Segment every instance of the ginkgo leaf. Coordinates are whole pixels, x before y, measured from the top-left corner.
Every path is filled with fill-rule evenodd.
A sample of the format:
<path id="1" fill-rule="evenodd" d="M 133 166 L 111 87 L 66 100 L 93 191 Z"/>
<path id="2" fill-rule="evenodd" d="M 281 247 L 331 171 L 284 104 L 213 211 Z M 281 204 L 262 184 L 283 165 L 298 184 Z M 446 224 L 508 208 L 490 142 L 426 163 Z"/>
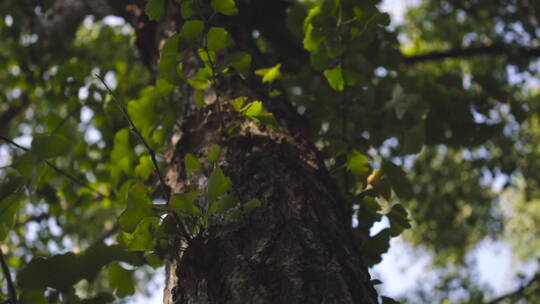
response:
<path id="1" fill-rule="evenodd" d="M 262 76 L 262 81 L 263 83 L 270 82 L 270 83 L 277 79 L 281 77 L 281 71 L 280 73 L 281 64 L 278 64 L 274 66 L 269 68 L 260 69 L 256 71 L 255 72 L 256 75 Z"/>
<path id="2" fill-rule="evenodd" d="M 222 170 L 218 166 L 211 175 L 209 179 L 208 186 L 208 200 L 211 204 L 216 200 L 218 196 L 222 195 L 230 189 L 232 185 L 232 182 L 229 177 L 225 176 Z"/>
<path id="3" fill-rule="evenodd" d="M 236 15 L 238 13 L 238 9 L 237 8 L 234 0 L 212 0 L 211 3 L 212 8 L 216 11 L 225 15 L 232 16 L 232 15 Z"/>

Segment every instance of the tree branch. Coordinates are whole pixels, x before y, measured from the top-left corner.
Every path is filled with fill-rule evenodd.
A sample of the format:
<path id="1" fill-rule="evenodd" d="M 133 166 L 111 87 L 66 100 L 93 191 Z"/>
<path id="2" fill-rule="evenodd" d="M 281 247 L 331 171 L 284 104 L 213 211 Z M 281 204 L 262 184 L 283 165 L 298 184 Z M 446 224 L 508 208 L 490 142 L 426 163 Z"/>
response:
<path id="1" fill-rule="evenodd" d="M 7 283 L 8 291 L 11 301 L 13 304 L 17 304 L 18 303 L 16 291 L 15 286 L 11 277 L 11 275 L 9 269 L 5 260 L 4 255 L 0 247 L 0 262 L 2 270 L 3 273 Z"/>
<path id="2" fill-rule="evenodd" d="M 502 44 L 493 44 L 493 45 L 453 49 L 444 51 L 437 51 L 429 52 L 424 54 L 408 56 L 404 56 L 404 62 L 408 64 L 412 64 L 430 61 L 458 58 L 464 58 L 482 55 L 487 55 L 529 58 L 540 57 L 540 48 L 518 47 L 514 47 Z"/>
<path id="3" fill-rule="evenodd" d="M 495 304 L 507 299 L 511 299 L 520 296 L 528 289 L 536 283 L 540 283 L 540 273 L 532 277 L 528 282 L 517 289 L 513 291 L 498 297 L 486 303 L 487 304 Z"/>
<path id="4" fill-rule="evenodd" d="M 49 167 L 53 169 L 58 173 L 69 179 L 73 182 L 94 192 L 100 199 L 104 198 L 109 196 L 102 193 L 98 190 L 94 188 L 86 181 L 78 178 L 57 167 L 49 161 L 45 161 L 45 162 Z M 5 141 L 9 144 L 23 150 L 27 152 L 30 150 L 16 143 L 10 139 L 1 135 L 0 134 L 0 139 Z"/>

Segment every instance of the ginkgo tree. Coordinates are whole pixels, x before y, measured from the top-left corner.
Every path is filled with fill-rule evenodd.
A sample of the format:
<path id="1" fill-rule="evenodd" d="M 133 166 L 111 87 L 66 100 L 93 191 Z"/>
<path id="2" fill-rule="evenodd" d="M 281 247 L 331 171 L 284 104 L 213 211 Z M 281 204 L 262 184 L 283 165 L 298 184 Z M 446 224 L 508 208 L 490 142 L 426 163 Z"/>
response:
<path id="1" fill-rule="evenodd" d="M 396 303 L 395 299 L 379 294 L 374 286 L 384 282 L 370 276 L 368 268 L 380 262 L 392 239 L 405 233 L 405 239 L 432 255 L 442 273 L 438 285 L 423 287 L 408 300 L 430 302 L 461 300 L 476 303 L 537 299 L 538 275 L 513 292 L 494 299 L 492 293 L 471 282 L 466 273 L 446 270 L 468 268 L 466 254 L 480 239 L 518 234 L 522 226 L 506 218 L 488 182 L 496 177 L 508 179 L 508 191 L 518 191 L 527 202 L 537 195 L 536 148 L 530 144 L 536 137 L 538 91 L 509 79 L 508 70 L 519 76 L 536 73 L 534 60 L 539 54 L 537 4 L 512 3 L 506 12 L 507 1 L 457 1 L 429 0 L 410 10 L 406 26 L 390 26 L 390 16 L 379 9 L 379 1 L 327 0 L 290 1 L 236 0 L 54 0 L 38 3 L 7 0 L 0 4 L 0 101 L 1 176 L 0 199 L 0 259 L 5 284 L 0 287 L 0 300 L 9 303 L 99 303 L 124 302 L 147 282 L 143 277 L 159 267 L 167 266 L 164 303 Z M 515 202 L 515 211 L 527 213 L 523 202 Z M 374 223 L 386 221 L 384 229 L 373 230 Z M 451 294 L 458 284 L 463 294 Z"/>

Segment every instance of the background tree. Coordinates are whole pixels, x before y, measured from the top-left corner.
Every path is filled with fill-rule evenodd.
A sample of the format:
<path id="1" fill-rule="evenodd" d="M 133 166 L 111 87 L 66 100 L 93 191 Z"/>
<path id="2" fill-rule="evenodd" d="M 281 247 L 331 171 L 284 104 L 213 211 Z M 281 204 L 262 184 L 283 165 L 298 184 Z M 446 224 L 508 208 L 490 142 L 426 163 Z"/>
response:
<path id="1" fill-rule="evenodd" d="M 392 238 L 404 233 L 407 241 L 429 253 L 440 275 L 436 283 L 402 299 L 417 302 L 511 303 L 538 300 L 538 275 L 524 278 L 520 288 L 499 298 L 476 282 L 465 255 L 485 237 L 510 239 L 521 261 L 538 259 L 537 198 L 538 194 L 537 115 L 538 90 L 530 80 L 538 71 L 540 6 L 533 1 L 425 1 L 410 10 L 404 26 L 389 27 L 389 16 L 378 9 L 379 1 L 326 0 L 322 1 L 190 0 L 17 1 L 5 0 L 0 5 L 0 78 L 1 82 L 0 127 L 2 161 L 0 197 L 0 233 L 4 284 L 0 299 L 30 303 L 106 303 L 119 300 L 146 286 L 144 276 L 167 263 L 169 271 L 164 303 L 207 302 L 301 303 L 312 302 L 375 303 L 377 297 L 366 267 L 379 263 Z M 389 227 L 370 234 L 374 222 L 386 218 Z M 493 180 L 503 180 L 504 195 L 492 188 Z"/>

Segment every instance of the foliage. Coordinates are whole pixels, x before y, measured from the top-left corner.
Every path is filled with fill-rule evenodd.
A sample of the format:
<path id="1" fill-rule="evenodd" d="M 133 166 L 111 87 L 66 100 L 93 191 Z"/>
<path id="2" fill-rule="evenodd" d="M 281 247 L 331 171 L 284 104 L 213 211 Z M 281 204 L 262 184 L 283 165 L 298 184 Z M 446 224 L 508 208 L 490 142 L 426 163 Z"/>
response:
<path id="1" fill-rule="evenodd" d="M 484 302 L 493 295 L 474 282 L 473 274 L 459 271 L 468 267 L 467 253 L 484 238 L 508 238 L 515 246 L 522 262 L 539 259 L 537 236 L 539 182 L 538 117 L 539 90 L 525 81 L 527 75 L 537 75 L 537 65 L 527 51 L 538 44 L 539 22 L 530 7 L 540 10 L 539 5 L 500 1 L 430 0 L 410 9 L 404 26 L 390 26 L 390 16 L 378 8 L 379 1 L 325 0 L 288 2 L 286 20 L 282 20 L 301 52 L 283 46 L 265 34 L 254 35 L 252 49 L 241 49 L 227 20 L 241 14 L 246 1 L 221 0 L 145 1 L 144 13 L 157 24 L 165 24 L 173 4 L 183 18 L 162 44 L 155 71 L 144 65 L 134 29 L 126 23 L 115 25 L 98 13 L 74 24 L 66 20 L 59 31 L 52 17 L 64 18 L 60 0 L 29 4 L 8 0 L 0 4 L 0 125 L 2 166 L 0 173 L 0 249 L 7 255 L 22 303 L 72 302 L 77 303 L 108 303 L 131 295 L 144 285 L 138 280 L 142 265 L 161 267 L 174 239 L 180 237 L 187 242 L 203 232 L 213 220 L 240 221 L 262 203 L 257 197 L 242 203 L 229 192 L 236 186 L 220 167 L 221 148 L 217 142 L 206 155 L 184 154 L 186 176 L 202 178 L 207 184 L 171 196 L 164 184 L 164 156 L 170 147 L 170 136 L 179 130 L 189 99 L 176 93 L 179 87 L 190 86 L 198 110 L 229 114 L 235 119 L 221 123 L 231 139 L 244 131 L 246 125 L 273 130 L 283 128 L 283 120 L 267 106 L 280 96 L 289 98 L 309 127 L 314 141 L 348 205 L 354 236 L 369 267 L 380 262 L 392 239 L 402 234 L 409 243 L 430 253 L 440 274 L 432 290 L 419 289 L 413 299 L 425 303 L 457 299 L 472 303 Z M 227 101 L 218 92 L 235 78 L 255 79 L 271 100 L 261 100 L 239 95 Z M 503 190 L 513 195 L 501 196 L 491 185 L 496 180 L 506 179 Z M 389 226 L 372 234 L 373 224 L 386 219 Z M 393 299 L 383 296 L 383 303 L 393 303 Z M 0 300 L 9 296 L 0 289 Z M 437 50 L 436 57 L 423 56 Z M 529 301 L 538 300 L 528 292 Z M 269 60 L 261 64 L 260 55 Z M 193 61 L 183 60 L 189 54 Z"/>

